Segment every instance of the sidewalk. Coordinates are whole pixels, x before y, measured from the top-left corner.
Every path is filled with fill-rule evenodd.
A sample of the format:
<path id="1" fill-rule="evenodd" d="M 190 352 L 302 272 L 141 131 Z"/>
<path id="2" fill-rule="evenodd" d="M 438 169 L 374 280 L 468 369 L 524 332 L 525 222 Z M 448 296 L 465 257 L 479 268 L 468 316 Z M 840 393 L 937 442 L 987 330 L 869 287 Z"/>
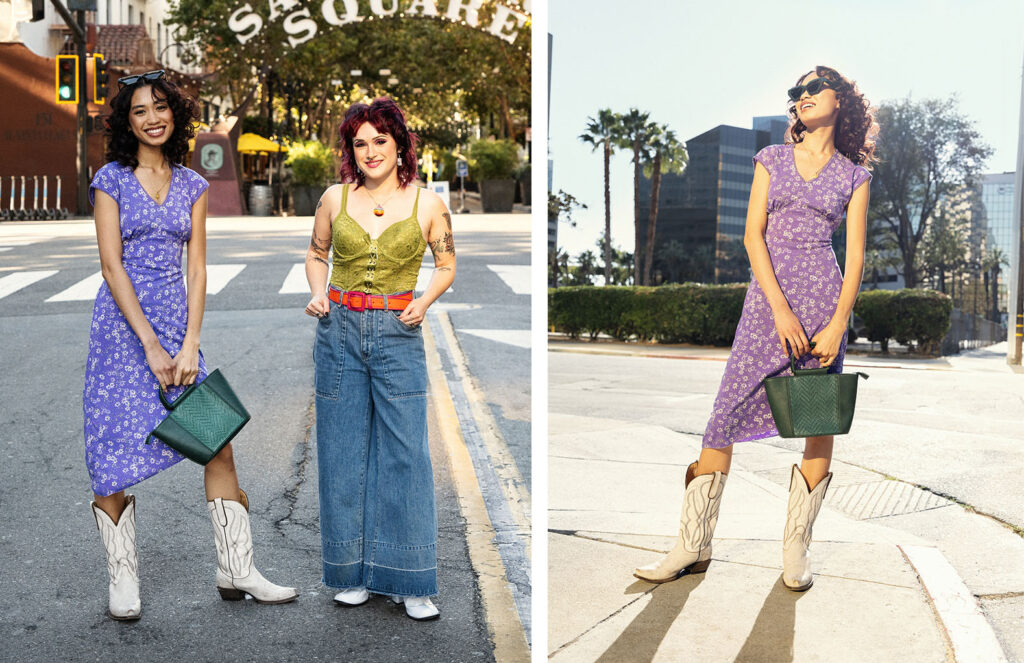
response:
<path id="1" fill-rule="evenodd" d="M 1020 560 L 1024 560 L 1024 541 L 1010 530 L 939 495 L 842 460 L 833 461 L 834 480 L 815 527 L 812 548 L 815 584 L 808 593 L 791 593 L 781 583 L 781 547 L 791 466 L 800 454 L 767 441 L 737 444 L 715 534 L 713 562 L 707 573 L 657 586 L 632 578 L 632 570 L 671 549 L 678 526 L 685 466 L 700 453 L 700 437 L 696 430 L 677 432 L 649 417 L 651 407 L 684 409 L 700 395 L 665 392 L 663 402 L 646 402 L 629 421 L 594 402 L 592 408 L 606 419 L 559 411 L 561 402 L 582 390 L 600 390 L 601 373 L 589 362 L 576 377 L 564 370 L 552 384 L 552 411 L 549 416 L 549 652 L 553 661 L 958 661 L 1020 660 L 1019 630 L 1000 632 L 1002 646 L 979 608 L 979 599 L 1024 585 Z M 579 352 L 605 355 L 590 361 L 618 362 L 613 356 L 725 361 L 728 349 L 551 342 L 552 358 Z M 980 358 L 962 355 L 951 359 L 896 361 L 851 356 L 848 362 L 899 368 L 950 371 Z M 635 375 L 605 391 L 620 402 L 641 398 Z M 608 373 L 635 367 L 614 363 Z"/>

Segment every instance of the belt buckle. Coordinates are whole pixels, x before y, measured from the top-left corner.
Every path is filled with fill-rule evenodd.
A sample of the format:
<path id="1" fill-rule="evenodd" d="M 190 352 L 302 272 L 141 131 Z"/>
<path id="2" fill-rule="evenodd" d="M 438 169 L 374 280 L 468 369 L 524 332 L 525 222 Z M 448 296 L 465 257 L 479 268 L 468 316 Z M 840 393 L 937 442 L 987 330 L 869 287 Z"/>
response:
<path id="1" fill-rule="evenodd" d="M 367 297 L 366 293 L 349 291 L 346 306 L 350 311 L 359 312 L 365 311 L 367 302 Z M 358 304 L 354 303 L 353 301 L 356 296 L 358 296 Z"/>

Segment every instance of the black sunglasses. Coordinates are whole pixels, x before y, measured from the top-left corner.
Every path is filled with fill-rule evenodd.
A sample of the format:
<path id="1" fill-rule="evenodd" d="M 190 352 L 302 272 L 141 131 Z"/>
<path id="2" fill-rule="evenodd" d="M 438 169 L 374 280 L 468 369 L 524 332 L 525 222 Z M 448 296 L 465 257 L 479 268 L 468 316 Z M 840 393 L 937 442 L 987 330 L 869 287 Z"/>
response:
<path id="1" fill-rule="evenodd" d="M 805 90 L 811 95 L 815 95 L 825 88 L 835 89 L 835 83 L 825 78 L 819 77 L 810 81 L 804 85 L 800 85 L 793 87 L 788 90 L 789 99 L 795 102 L 801 98 Z"/>
<path id="2" fill-rule="evenodd" d="M 162 78 L 165 76 L 165 70 L 155 70 L 141 74 L 122 77 L 118 79 L 118 89 L 120 90 L 126 87 L 134 85 L 140 81 L 153 82 Z"/>

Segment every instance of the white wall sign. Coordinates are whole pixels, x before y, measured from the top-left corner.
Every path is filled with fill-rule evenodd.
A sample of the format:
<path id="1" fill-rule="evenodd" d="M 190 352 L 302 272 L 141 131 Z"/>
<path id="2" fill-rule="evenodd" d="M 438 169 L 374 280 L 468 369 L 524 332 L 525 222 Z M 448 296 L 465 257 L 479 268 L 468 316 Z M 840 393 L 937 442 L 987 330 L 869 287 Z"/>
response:
<path id="1" fill-rule="evenodd" d="M 442 12 L 438 6 L 438 0 L 370 0 L 363 5 L 360 0 L 323 0 L 319 5 L 320 14 L 327 24 L 339 27 L 369 18 L 393 16 L 408 17 L 432 17 L 461 23 L 487 32 L 514 44 L 519 34 L 518 30 L 530 21 L 529 2 L 523 2 L 523 12 L 495 2 L 492 17 L 486 25 L 480 25 L 479 11 L 488 0 L 440 0 L 445 6 Z M 264 0 L 269 8 L 269 21 L 282 20 L 289 45 L 293 48 L 315 37 L 319 26 L 307 7 L 300 7 L 300 0 Z M 264 17 L 248 2 L 233 12 L 228 19 L 228 27 L 243 45 L 264 28 Z"/>

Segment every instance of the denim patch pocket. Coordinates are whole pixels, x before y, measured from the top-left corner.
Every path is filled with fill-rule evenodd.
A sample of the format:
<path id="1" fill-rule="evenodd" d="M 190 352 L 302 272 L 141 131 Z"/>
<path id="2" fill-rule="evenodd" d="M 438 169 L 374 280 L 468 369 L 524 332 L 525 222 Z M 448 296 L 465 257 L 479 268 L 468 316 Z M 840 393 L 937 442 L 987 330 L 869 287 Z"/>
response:
<path id="1" fill-rule="evenodd" d="M 382 340 L 384 345 L 382 354 L 385 380 L 388 400 L 394 399 L 425 396 L 427 388 L 427 380 L 425 356 L 421 329 L 417 325 L 414 329 L 409 327 L 388 312 L 387 317 L 394 321 L 386 325 L 394 330 L 384 334 Z"/>
<path id="2" fill-rule="evenodd" d="M 345 317 L 340 310 L 332 307 L 330 314 L 318 321 L 313 355 L 315 368 L 315 392 L 318 397 L 336 400 L 339 396 L 344 357 L 345 329 Z"/>
<path id="3" fill-rule="evenodd" d="M 400 320 L 401 311 L 389 311 L 389 316 L 397 323 L 399 327 L 408 332 L 417 334 L 421 333 L 421 325 L 409 325 Z"/>

